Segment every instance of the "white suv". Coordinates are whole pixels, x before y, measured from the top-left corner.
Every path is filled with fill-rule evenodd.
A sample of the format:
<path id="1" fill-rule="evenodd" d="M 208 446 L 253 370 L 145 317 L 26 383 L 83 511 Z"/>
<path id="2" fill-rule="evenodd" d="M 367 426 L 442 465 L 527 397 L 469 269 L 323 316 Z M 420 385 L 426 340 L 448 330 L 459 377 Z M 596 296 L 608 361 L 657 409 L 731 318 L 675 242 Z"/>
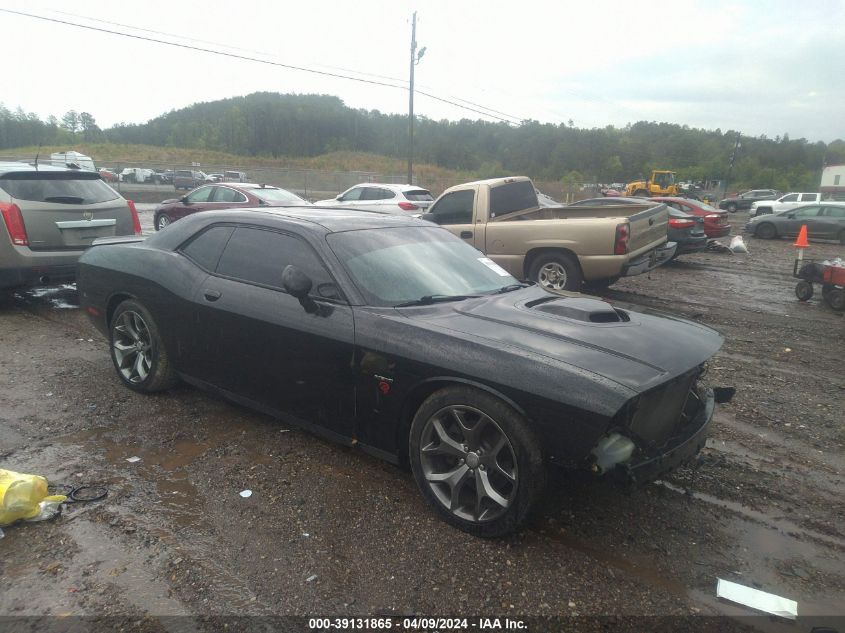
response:
<path id="1" fill-rule="evenodd" d="M 315 206 L 334 207 L 340 207 L 359 210 L 365 210 L 388 214 L 410 214 L 417 215 L 423 213 L 435 199 L 429 191 L 412 185 L 405 185 L 370 183 L 363 183 L 352 187 L 333 199 L 329 199 L 316 202 Z"/>

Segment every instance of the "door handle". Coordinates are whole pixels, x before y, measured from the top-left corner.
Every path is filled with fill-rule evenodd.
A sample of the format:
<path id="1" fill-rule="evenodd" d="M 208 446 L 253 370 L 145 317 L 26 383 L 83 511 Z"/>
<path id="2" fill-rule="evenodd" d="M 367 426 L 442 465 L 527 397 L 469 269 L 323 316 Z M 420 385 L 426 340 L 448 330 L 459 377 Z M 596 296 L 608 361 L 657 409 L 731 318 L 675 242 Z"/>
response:
<path id="1" fill-rule="evenodd" d="M 472 238 L 473 236 L 473 232 L 471 231 L 461 231 L 460 236 L 462 238 Z"/>
<path id="2" fill-rule="evenodd" d="M 221 296 L 221 292 L 214 290 L 204 290 L 204 296 L 206 300 L 212 302 L 218 300 Z"/>

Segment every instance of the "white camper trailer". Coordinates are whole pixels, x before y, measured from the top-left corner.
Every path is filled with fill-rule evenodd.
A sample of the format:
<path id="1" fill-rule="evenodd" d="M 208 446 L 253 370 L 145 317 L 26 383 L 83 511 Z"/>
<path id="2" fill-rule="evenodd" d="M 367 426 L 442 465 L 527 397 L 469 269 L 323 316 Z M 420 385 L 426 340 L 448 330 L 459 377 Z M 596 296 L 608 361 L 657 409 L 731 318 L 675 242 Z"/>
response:
<path id="1" fill-rule="evenodd" d="M 75 151 L 67 151 L 63 152 L 52 153 L 50 157 L 50 162 L 54 165 L 64 167 L 77 168 L 96 172 L 96 170 L 93 159 L 90 157 Z"/>

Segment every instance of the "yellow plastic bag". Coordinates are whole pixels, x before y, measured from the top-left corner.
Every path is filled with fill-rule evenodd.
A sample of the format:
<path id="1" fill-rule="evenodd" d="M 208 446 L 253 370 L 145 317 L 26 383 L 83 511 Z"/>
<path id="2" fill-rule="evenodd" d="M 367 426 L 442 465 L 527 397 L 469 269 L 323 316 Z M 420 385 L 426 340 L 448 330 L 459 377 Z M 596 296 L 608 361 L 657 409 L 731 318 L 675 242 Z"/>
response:
<path id="1" fill-rule="evenodd" d="M 38 520 L 43 513 L 43 518 L 49 518 L 55 515 L 58 504 L 68 499 L 63 495 L 48 495 L 48 483 L 45 477 L 0 469 L 0 527 L 9 525 L 19 520 Z M 52 513 L 47 514 L 48 509 L 52 509 Z"/>

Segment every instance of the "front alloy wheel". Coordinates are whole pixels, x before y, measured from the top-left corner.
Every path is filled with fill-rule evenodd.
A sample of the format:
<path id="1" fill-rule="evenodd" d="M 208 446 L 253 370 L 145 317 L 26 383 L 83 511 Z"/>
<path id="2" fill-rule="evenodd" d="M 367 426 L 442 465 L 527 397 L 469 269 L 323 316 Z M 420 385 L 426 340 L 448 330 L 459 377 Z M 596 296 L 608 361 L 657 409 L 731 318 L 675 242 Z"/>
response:
<path id="1" fill-rule="evenodd" d="M 545 482 L 545 467 L 539 442 L 525 419 L 507 404 L 490 394 L 474 388 L 455 385 L 436 392 L 427 398 L 418 409 L 411 424 L 409 442 L 409 457 L 416 482 L 424 497 L 447 522 L 469 533 L 483 537 L 497 537 L 518 529 L 541 495 Z"/>
<path id="2" fill-rule="evenodd" d="M 514 452 L 510 442 L 500 427 L 486 414 L 470 406 L 450 405 L 440 410 L 427 421 L 422 433 L 420 451 L 420 461 L 425 478 L 433 493 L 443 506 L 460 518 L 475 522 L 489 521 L 502 515 L 511 505 L 517 490 L 518 471 Z"/>

